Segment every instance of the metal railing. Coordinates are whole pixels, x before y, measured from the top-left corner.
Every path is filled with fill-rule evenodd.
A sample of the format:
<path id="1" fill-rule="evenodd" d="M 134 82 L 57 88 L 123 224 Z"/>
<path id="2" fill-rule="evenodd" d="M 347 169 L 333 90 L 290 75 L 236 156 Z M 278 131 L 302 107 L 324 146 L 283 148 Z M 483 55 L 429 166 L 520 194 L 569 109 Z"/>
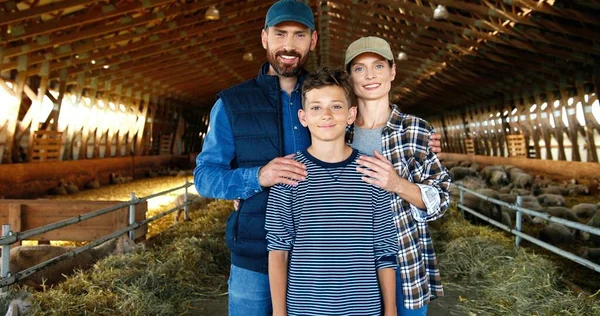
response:
<path id="1" fill-rule="evenodd" d="M 21 232 L 11 232 L 9 223 L 2 225 L 2 237 L 0 237 L 0 244 L 2 247 L 2 264 L 0 284 L 1 291 L 5 291 L 7 286 L 15 283 L 48 266 L 68 258 L 72 258 L 81 253 L 128 232 L 131 240 L 134 240 L 134 234 L 136 229 L 148 223 L 168 215 L 184 207 L 184 219 L 189 221 L 189 208 L 190 202 L 188 196 L 188 187 L 194 185 L 186 179 L 184 185 L 159 192 L 138 199 L 133 192 L 130 196 L 130 201 L 117 204 L 113 206 L 94 211 L 64 220 Z M 75 248 L 68 252 L 11 275 L 9 267 L 10 257 L 10 245 L 16 242 L 21 241 L 30 237 L 68 226 L 118 210 L 129 205 L 129 217 L 128 226 L 103 237 L 95 240 L 83 246 Z M 152 217 L 143 220 L 138 222 L 135 221 L 135 205 L 148 200 L 180 189 L 184 189 L 184 203 L 173 207 Z"/>
<path id="2" fill-rule="evenodd" d="M 509 203 L 495 199 L 461 186 L 453 184 L 452 185 L 460 190 L 460 202 L 458 206 L 462 211 L 466 211 L 479 218 L 516 236 L 515 243 L 518 248 L 522 238 L 552 252 L 596 271 L 600 273 L 600 265 L 586 259 L 580 257 L 526 234 L 521 231 L 522 223 L 522 213 L 537 217 L 542 218 L 550 222 L 558 223 L 568 227 L 600 236 L 600 229 L 598 228 L 567 220 L 521 207 L 522 203 L 522 196 L 518 196 L 515 204 Z M 479 198 L 493 203 L 499 205 L 507 207 L 516 211 L 515 229 L 510 227 L 486 216 L 464 205 L 464 193 L 465 191 Z"/>

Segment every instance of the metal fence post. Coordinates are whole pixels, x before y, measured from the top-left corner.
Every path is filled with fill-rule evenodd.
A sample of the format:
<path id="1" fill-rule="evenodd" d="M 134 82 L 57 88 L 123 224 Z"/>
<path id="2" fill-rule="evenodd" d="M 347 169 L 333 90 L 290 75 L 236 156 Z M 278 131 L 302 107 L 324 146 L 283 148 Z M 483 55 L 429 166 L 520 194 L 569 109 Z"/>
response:
<path id="1" fill-rule="evenodd" d="M 6 278 L 8 276 L 10 269 L 9 271 L 10 251 L 10 245 L 2 245 L 2 261 L 1 274 L 2 278 Z M 10 224 L 3 224 L 2 227 L 2 237 L 7 237 L 7 236 L 11 235 L 10 226 Z M 4 287 L 0 289 L 0 292 L 5 293 L 8 287 Z"/>
<path id="2" fill-rule="evenodd" d="M 188 187 L 189 183 L 187 177 L 185 180 L 184 200 L 184 219 L 185 221 L 189 221 L 190 220 L 189 215 L 188 195 Z"/>
<path id="3" fill-rule="evenodd" d="M 516 210 L 516 231 L 521 232 L 522 217 L 522 213 L 520 210 Z M 523 196 L 517 196 L 516 203 L 517 206 L 522 207 L 523 200 Z M 520 236 L 516 236 L 515 242 L 517 249 L 520 245 L 521 238 Z"/>
<path id="4" fill-rule="evenodd" d="M 460 200 L 460 205 L 464 205 L 464 192 L 460 187 L 459 189 Z M 465 217 L 464 214 L 464 210 L 461 208 L 459 208 L 462 216 L 463 218 Z"/>
<path id="5" fill-rule="evenodd" d="M 129 225 L 131 225 L 135 223 L 135 206 L 136 196 L 134 192 L 133 191 L 130 195 L 130 201 L 131 203 L 129 207 Z M 131 240 L 135 240 L 135 230 L 131 229 L 133 230 L 129 230 L 129 236 Z"/>

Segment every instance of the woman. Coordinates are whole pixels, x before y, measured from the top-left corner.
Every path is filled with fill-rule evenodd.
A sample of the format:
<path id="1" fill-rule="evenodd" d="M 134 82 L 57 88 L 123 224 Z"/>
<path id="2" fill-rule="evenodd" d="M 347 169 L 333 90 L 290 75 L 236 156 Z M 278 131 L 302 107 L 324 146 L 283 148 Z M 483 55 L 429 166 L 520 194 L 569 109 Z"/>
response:
<path id="1" fill-rule="evenodd" d="M 345 57 L 345 66 L 353 82 L 353 88 L 357 98 L 358 114 L 355 123 L 347 129 L 347 140 L 352 146 L 366 153 L 373 153 L 375 156 L 362 156 L 358 163 L 365 167 L 357 169 L 365 175 L 363 180 L 392 193 L 392 209 L 394 213 L 394 221 L 397 227 L 400 250 L 398 254 L 397 285 L 396 291 L 398 315 L 427 315 L 427 303 L 434 297 L 444 296 L 437 262 L 426 222 L 440 218 L 449 205 L 449 194 L 450 176 L 428 144 L 432 128 L 427 122 L 419 118 L 402 113 L 396 105 L 390 103 L 391 84 L 396 74 L 396 67 L 390 46 L 384 39 L 370 36 L 359 39 L 348 47 Z"/>

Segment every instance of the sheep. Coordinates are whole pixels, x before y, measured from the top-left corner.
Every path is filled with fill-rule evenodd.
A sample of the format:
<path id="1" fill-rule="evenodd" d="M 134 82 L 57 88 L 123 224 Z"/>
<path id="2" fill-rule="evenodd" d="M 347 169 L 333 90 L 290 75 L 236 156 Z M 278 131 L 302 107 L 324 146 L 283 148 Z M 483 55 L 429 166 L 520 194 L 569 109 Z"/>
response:
<path id="1" fill-rule="evenodd" d="M 512 183 L 514 183 L 515 187 L 523 189 L 531 189 L 533 184 L 533 177 L 530 175 L 523 173 L 511 173 L 510 178 Z"/>
<path id="2" fill-rule="evenodd" d="M 563 195 L 565 192 L 566 194 L 565 189 L 559 186 L 547 186 L 549 187 L 542 188 L 539 190 L 540 194 L 548 194 Z"/>
<path id="3" fill-rule="evenodd" d="M 496 171 L 501 171 L 505 172 L 504 168 L 502 166 L 490 165 L 485 167 L 481 170 L 482 177 L 488 182 L 491 177 L 493 172 Z"/>
<path id="4" fill-rule="evenodd" d="M 451 175 L 453 181 L 457 181 L 469 176 L 477 177 L 479 174 L 478 172 L 472 169 L 465 167 L 457 166 L 459 167 L 454 167 L 449 171 Z"/>
<path id="5" fill-rule="evenodd" d="M 570 196 L 585 195 L 589 195 L 589 190 L 587 186 L 576 184 L 570 184 L 566 186 L 567 194 Z"/>
<path id="6" fill-rule="evenodd" d="M 78 186 L 71 182 L 70 181 L 66 187 L 66 191 L 67 189 L 68 194 L 74 194 L 79 192 L 79 190 Z"/>
<path id="7" fill-rule="evenodd" d="M 66 195 L 68 194 L 66 182 L 62 179 L 61 178 L 57 187 L 50 189 L 48 193 L 52 195 Z"/>
<path id="8" fill-rule="evenodd" d="M 120 174 L 115 173 L 111 173 L 109 177 L 111 185 L 112 184 L 120 184 L 124 183 L 123 178 Z"/>
<path id="9" fill-rule="evenodd" d="M 594 248 L 584 247 L 580 255 L 582 258 L 591 260 L 592 261 L 598 263 L 600 263 L 600 248 Z"/>
<path id="10" fill-rule="evenodd" d="M 28 310 L 31 306 L 31 302 L 32 294 L 28 292 L 24 291 L 20 291 L 10 302 L 5 316 L 13 316 L 26 315 Z"/>
<path id="11" fill-rule="evenodd" d="M 479 172 L 480 168 L 481 170 L 481 165 L 477 163 L 473 163 L 473 165 L 472 163 L 470 167 L 469 165 L 469 168 Z"/>
<path id="12" fill-rule="evenodd" d="M 548 242 L 552 244 L 569 243 L 574 241 L 574 233 L 569 229 L 565 226 L 557 223 L 551 223 L 545 226 L 543 230 L 539 234 L 539 239 L 543 241 Z"/>
<path id="13" fill-rule="evenodd" d="M 506 167 L 505 170 L 509 175 L 511 180 L 512 180 L 519 174 L 525 174 L 525 173 L 522 169 L 515 167 Z"/>
<path id="14" fill-rule="evenodd" d="M 499 193 L 504 194 L 509 194 L 512 190 L 514 187 L 515 186 L 511 183 L 506 186 L 502 187 L 498 190 Z"/>
<path id="15" fill-rule="evenodd" d="M 511 217 L 509 218 L 516 217 L 516 210 L 509 208 L 505 206 L 501 206 L 502 217 L 506 214 Z M 526 223 L 532 223 L 533 221 L 531 217 L 527 214 L 523 212 L 521 212 L 522 221 Z M 503 222 L 505 221 L 504 216 L 503 218 Z"/>
<path id="16" fill-rule="evenodd" d="M 101 186 L 99 181 L 95 178 L 94 178 L 84 186 L 86 187 L 84 188 L 91 189 L 97 189 Z"/>
<path id="17" fill-rule="evenodd" d="M 456 166 L 458 166 L 458 162 L 454 161 L 443 161 L 443 165 L 448 169 L 450 169 Z"/>
<path id="18" fill-rule="evenodd" d="M 552 207 L 548 207 L 544 210 L 547 214 L 552 216 L 557 217 L 576 222 L 578 222 L 578 218 L 573 211 L 565 207 L 558 206 L 554 206 Z"/>
<path id="19" fill-rule="evenodd" d="M 83 270 L 91 268 L 96 262 L 112 254 L 122 254 L 131 252 L 135 250 L 135 244 L 126 234 L 117 239 L 113 239 L 79 254 L 72 258 L 65 259 L 34 273 L 21 281 L 25 285 L 38 289 L 43 289 L 44 285 L 49 286 L 53 286 L 64 280 L 68 276 L 73 274 L 76 269 Z M 75 249 L 75 247 L 66 247 L 47 245 L 39 245 L 37 246 L 19 246 L 15 247 L 10 250 L 10 257 L 9 270 L 13 275 L 18 272 L 26 269 Z"/>
<path id="20" fill-rule="evenodd" d="M 508 184 L 509 182 L 507 174 L 503 171 L 498 170 L 494 171 L 493 171 L 489 180 L 490 185 L 494 186 L 495 187 L 499 187 Z"/>
<path id="21" fill-rule="evenodd" d="M 564 197 L 560 195 L 550 194 L 542 194 L 537 197 L 540 204 L 544 206 L 562 206 L 566 205 L 566 201 Z"/>
<path id="22" fill-rule="evenodd" d="M 190 207 L 193 206 L 200 208 L 205 208 L 208 204 L 214 200 L 214 199 L 201 196 L 197 194 L 192 193 L 188 193 L 188 200 L 190 203 Z M 175 206 L 180 206 L 184 203 L 185 199 L 185 194 L 180 194 L 175 198 L 173 202 Z M 174 214 L 173 222 L 178 222 L 182 212 L 184 211 L 183 206 Z"/>
<path id="23" fill-rule="evenodd" d="M 510 191 L 510 194 L 516 195 L 523 196 L 531 195 L 531 191 L 529 190 L 517 188 L 515 188 Z"/>
<path id="24" fill-rule="evenodd" d="M 513 204 L 516 203 L 517 196 L 512 194 L 506 194 L 500 193 L 499 195 L 499 199 L 504 202 Z"/>
<path id="25" fill-rule="evenodd" d="M 587 225 L 590 226 L 597 228 L 600 228 L 600 210 L 598 211 L 597 211 L 595 215 L 588 221 Z M 600 245 L 600 236 L 594 234 L 590 234 L 590 239 L 594 244 L 599 245 Z"/>
<path id="26" fill-rule="evenodd" d="M 466 160 L 459 163 L 460 168 L 461 167 L 465 167 L 467 168 L 471 166 L 472 162 L 470 160 Z"/>
<path id="27" fill-rule="evenodd" d="M 581 203 L 572 207 L 572 210 L 578 217 L 583 218 L 587 218 L 591 217 L 600 209 L 600 205 L 596 204 L 586 203 Z"/>

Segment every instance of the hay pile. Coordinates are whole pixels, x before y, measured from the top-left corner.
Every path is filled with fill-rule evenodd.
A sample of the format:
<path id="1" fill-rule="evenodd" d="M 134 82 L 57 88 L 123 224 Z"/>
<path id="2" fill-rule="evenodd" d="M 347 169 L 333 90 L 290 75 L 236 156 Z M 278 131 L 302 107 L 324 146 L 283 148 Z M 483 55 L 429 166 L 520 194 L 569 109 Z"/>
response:
<path id="1" fill-rule="evenodd" d="M 199 296 L 215 296 L 227 291 L 224 287 L 229 268 L 229 254 L 224 243 L 225 221 L 232 207 L 231 202 L 217 201 L 210 204 L 207 211 L 197 211 L 191 212 L 192 221 L 177 225 L 149 241 L 146 247 L 133 254 L 110 257 L 98 263 L 92 271 L 77 274 L 58 286 L 45 292 L 35 293 L 32 308 L 32 315 L 175 315 L 186 312 L 191 301 Z"/>
<path id="2" fill-rule="evenodd" d="M 596 297 L 578 296 L 563 286 L 560 281 L 561 275 L 555 262 L 523 248 L 517 249 L 512 246 L 513 241 L 502 233 L 487 227 L 471 225 L 460 217 L 458 209 L 452 208 L 448 217 L 436 230 L 436 237 L 442 251 L 439 255 L 440 269 L 448 289 L 460 293 L 462 298 L 457 310 L 470 315 L 600 315 L 600 304 Z"/>

